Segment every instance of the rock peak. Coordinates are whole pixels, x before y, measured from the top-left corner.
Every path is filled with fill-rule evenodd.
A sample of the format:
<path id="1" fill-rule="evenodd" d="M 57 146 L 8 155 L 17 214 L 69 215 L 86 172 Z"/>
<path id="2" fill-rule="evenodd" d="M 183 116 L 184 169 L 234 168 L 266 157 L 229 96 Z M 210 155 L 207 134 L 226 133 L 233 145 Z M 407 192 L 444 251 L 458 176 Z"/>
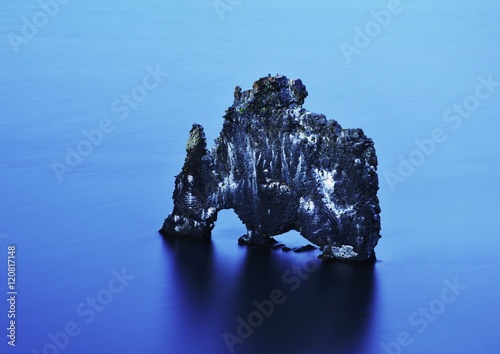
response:
<path id="1" fill-rule="evenodd" d="M 267 76 L 255 81 L 251 90 L 242 91 L 241 86 L 236 86 L 235 90 L 233 107 L 244 106 L 252 104 L 257 107 L 268 107 L 291 108 L 303 105 L 305 99 L 308 95 L 306 88 L 300 79 L 288 79 L 286 76 L 278 75 L 276 76 Z"/>

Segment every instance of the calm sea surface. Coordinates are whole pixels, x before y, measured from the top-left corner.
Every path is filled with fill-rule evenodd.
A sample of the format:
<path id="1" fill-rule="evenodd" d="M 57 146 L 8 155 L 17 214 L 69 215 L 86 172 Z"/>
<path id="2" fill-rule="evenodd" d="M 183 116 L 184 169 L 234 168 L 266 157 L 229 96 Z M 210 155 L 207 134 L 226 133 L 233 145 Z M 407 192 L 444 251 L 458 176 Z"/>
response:
<path id="1" fill-rule="evenodd" d="M 0 4 L 0 298 L 7 298 L 7 246 L 16 245 L 16 347 L 7 344 L 9 301 L 0 301 L 1 353 L 55 354 L 164 353 L 320 353 L 498 353 L 500 244 L 498 223 L 500 103 L 500 4 L 496 1 L 366 1 L 354 4 L 348 1 L 218 1 L 219 14 L 211 0 L 134 2 L 130 1 L 73 1 L 42 9 L 37 1 L 19 1 Z M 379 262 L 373 267 L 318 263 L 315 252 L 302 254 L 248 249 L 236 244 L 245 229 L 231 210 L 221 213 L 210 243 L 162 239 L 157 232 L 171 208 L 174 177 L 182 166 L 189 129 L 194 122 L 204 125 L 210 144 L 217 135 L 237 84 L 248 90 L 254 81 L 269 73 L 301 78 L 310 92 L 304 107 L 338 120 L 343 127 L 361 127 L 374 140 L 379 159 L 382 236 L 376 249 Z M 278 239 L 293 246 L 306 243 L 292 232 Z"/>

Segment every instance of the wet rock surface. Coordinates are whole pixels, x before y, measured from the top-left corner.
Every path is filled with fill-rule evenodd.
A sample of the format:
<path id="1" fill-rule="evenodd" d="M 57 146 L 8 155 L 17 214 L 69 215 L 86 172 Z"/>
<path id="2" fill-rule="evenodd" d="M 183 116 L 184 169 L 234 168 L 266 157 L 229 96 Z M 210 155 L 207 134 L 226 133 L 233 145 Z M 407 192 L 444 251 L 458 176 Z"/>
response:
<path id="1" fill-rule="evenodd" d="M 239 86 L 235 88 L 233 105 L 226 111 L 222 129 L 212 148 L 208 151 L 203 126 L 193 124 L 186 148 L 187 154 L 182 170 L 175 178 L 174 207 L 160 231 L 164 235 L 209 239 L 219 211 L 223 209 L 233 209 L 247 229 L 247 234 L 239 238 L 238 243 L 255 246 L 273 247 L 277 242 L 271 237 L 294 229 L 322 250 L 322 258 L 365 262 L 375 260 L 374 249 L 380 237 L 380 209 L 377 194 L 378 189 L 377 160 L 373 142 L 361 129 L 343 129 L 338 122 L 307 110 L 301 106 L 308 94 L 302 80 L 290 80 L 284 76 L 267 76 L 255 82 L 252 90 L 243 91 Z"/>

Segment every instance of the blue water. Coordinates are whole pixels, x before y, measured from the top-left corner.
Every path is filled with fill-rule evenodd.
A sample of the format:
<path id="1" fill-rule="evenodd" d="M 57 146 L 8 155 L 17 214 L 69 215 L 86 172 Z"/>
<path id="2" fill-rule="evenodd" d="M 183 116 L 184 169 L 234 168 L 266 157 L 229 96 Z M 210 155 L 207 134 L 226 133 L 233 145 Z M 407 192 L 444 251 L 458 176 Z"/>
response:
<path id="1" fill-rule="evenodd" d="M 220 17 L 211 1 L 146 2 L 118 1 L 68 1 L 45 21 L 38 2 L 25 0 L 0 5 L 0 168 L 0 247 L 1 297 L 7 298 L 7 246 L 16 245 L 17 278 L 16 347 L 9 346 L 5 329 L 0 337 L 1 353 L 43 354 L 182 353 L 274 353 L 497 353 L 500 348 L 497 332 L 499 304 L 500 237 L 497 225 L 500 167 L 500 152 L 498 148 L 500 93 L 499 4 L 495 1 L 401 1 L 386 27 L 369 24 L 389 2 L 372 0 L 353 4 L 347 1 L 222 1 L 232 8 Z M 338 120 L 343 127 L 361 127 L 375 142 L 379 160 L 382 237 L 376 249 L 379 261 L 373 268 L 314 262 L 316 253 L 304 254 L 253 250 L 238 246 L 236 240 L 246 230 L 231 211 L 221 213 L 210 243 L 162 239 L 157 232 L 172 207 L 173 178 L 182 166 L 188 132 L 193 122 L 203 123 L 210 143 L 218 134 L 225 109 L 231 104 L 235 85 L 249 89 L 255 80 L 269 73 L 301 78 L 310 92 L 304 107 Z M 367 25 L 374 35 L 347 58 L 341 50 L 342 43 L 353 45 L 358 27 L 364 32 Z M 22 36 L 23 18 L 43 25 L 33 37 L 14 44 L 11 33 Z M 66 164 L 68 150 L 79 148 L 87 154 L 57 177 L 53 163 Z M 93 131 L 106 123 L 109 130 L 89 146 L 82 131 Z M 224 338 L 236 338 L 240 318 L 249 321 L 256 323 L 228 346 Z M 8 302 L 0 301 L 0 328 L 8 328 Z M 268 304 L 275 299 L 270 316 L 256 314 L 255 302 Z M 278 238 L 291 246 L 305 243 L 294 233 Z M 156 82 L 148 77 L 149 90 L 141 89 L 145 78 L 153 70 L 161 73 Z M 127 106 L 122 95 L 134 95 L 141 101 Z M 460 114 L 447 111 L 465 103 L 469 108 Z M 401 159 L 417 162 L 409 168 Z M 437 128 L 437 141 L 429 144 Z"/>

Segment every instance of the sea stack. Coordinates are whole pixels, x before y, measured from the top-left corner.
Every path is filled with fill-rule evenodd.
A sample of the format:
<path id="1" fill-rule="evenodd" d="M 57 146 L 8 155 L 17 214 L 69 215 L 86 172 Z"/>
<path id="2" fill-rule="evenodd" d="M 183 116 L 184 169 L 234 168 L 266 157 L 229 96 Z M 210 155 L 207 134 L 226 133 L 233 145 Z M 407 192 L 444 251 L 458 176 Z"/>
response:
<path id="1" fill-rule="evenodd" d="M 308 93 L 301 80 L 278 75 L 261 78 L 253 84 L 253 89 L 244 91 L 238 85 L 235 89 L 233 105 L 226 111 L 221 132 L 213 147 L 208 151 L 203 127 L 197 123 L 192 126 L 186 148 L 187 155 L 182 170 L 175 178 L 174 207 L 160 231 L 162 235 L 204 239 L 210 238 L 219 210 L 232 208 L 247 229 L 247 233 L 239 238 L 239 244 L 268 247 L 276 242 L 272 237 L 294 229 L 312 243 L 320 247 L 323 259 L 333 259 L 358 262 L 373 262 L 375 258 L 375 247 L 380 237 L 380 209 L 377 194 L 378 189 L 377 160 L 373 141 L 360 129 L 343 129 L 337 121 L 309 111 L 302 106 Z"/>

